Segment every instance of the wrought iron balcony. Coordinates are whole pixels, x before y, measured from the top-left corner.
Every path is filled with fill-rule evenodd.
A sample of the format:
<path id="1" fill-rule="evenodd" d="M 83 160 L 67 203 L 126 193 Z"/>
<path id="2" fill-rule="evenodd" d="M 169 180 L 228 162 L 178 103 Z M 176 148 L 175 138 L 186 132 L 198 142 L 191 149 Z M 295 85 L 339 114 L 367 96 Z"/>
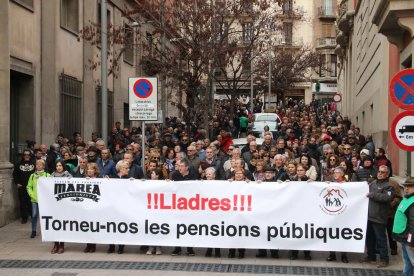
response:
<path id="1" fill-rule="evenodd" d="M 332 37 L 321 37 L 317 39 L 317 43 L 316 47 L 321 48 L 335 48 L 337 44 L 336 42 L 336 38 Z"/>

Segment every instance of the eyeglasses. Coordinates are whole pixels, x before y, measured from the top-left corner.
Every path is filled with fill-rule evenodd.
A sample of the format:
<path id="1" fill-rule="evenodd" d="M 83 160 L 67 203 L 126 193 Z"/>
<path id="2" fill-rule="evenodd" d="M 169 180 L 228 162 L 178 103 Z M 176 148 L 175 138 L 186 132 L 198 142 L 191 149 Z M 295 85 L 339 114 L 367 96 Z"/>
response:
<path id="1" fill-rule="evenodd" d="M 351 150 L 351 148 L 344 148 L 344 150 Z"/>
<path id="2" fill-rule="evenodd" d="M 234 148 L 228 148 L 228 150 L 234 150 Z"/>
<path id="3" fill-rule="evenodd" d="M 336 161 L 336 159 L 329 159 L 329 161 Z"/>
<path id="4" fill-rule="evenodd" d="M 326 154 L 325 152 L 325 156 L 332 155 L 334 154 L 331 152 L 327 152 Z"/>
<path id="5" fill-rule="evenodd" d="M 182 139 L 183 142 L 187 142 L 189 140 L 185 139 Z"/>
<path id="6" fill-rule="evenodd" d="M 388 172 L 386 171 L 378 171 L 378 173 L 382 174 L 386 174 Z"/>

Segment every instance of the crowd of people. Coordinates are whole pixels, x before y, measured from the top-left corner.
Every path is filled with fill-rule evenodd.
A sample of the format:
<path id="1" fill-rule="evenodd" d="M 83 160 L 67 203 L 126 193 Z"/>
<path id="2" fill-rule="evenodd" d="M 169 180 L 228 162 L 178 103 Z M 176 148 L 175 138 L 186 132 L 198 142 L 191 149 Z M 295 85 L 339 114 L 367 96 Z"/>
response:
<path id="1" fill-rule="evenodd" d="M 372 263 L 377 261 L 376 252 L 379 251 L 380 258 L 376 264 L 379 268 L 389 266 L 389 248 L 392 255 L 397 255 L 397 244 L 392 238 L 392 230 L 395 212 L 402 198 L 399 185 L 388 178 L 392 175 L 392 165 L 384 149 L 376 147 L 370 134 L 362 135 L 359 128 L 348 117 L 329 105 L 319 105 L 313 101 L 309 106 L 302 101 L 288 99 L 283 106 L 275 110 L 281 121 L 277 131 L 272 132 L 265 128 L 258 138 L 246 130 L 246 121 L 251 120 L 252 114 L 246 106 L 231 107 L 230 101 L 217 101 L 215 109 L 216 113 L 207 126 L 194 121 L 185 122 L 178 118 L 166 118 L 164 125 L 147 125 L 143 136 L 140 127 L 122 128 L 120 121 L 112 128 L 107 145 L 95 131 L 90 139 L 84 140 L 79 132 L 74 133 L 72 137 L 66 137 L 62 134 L 57 135 L 56 142 L 49 146 L 43 144 L 29 143 L 29 147 L 23 152 L 22 159 L 15 167 L 14 178 L 19 195 L 21 220 L 25 224 L 31 215 L 32 221 L 32 238 L 36 237 L 37 209 L 36 180 L 39 176 L 64 177 L 99 177 L 170 180 L 177 181 L 204 179 L 210 180 L 261 181 L 277 182 L 284 181 L 323 181 L 328 183 L 335 182 L 345 185 L 350 181 L 366 181 L 370 184 L 368 224 L 366 236 L 367 255 L 363 261 Z M 64 253 L 64 244 L 56 241 L 51 253 Z M 162 254 L 161 247 L 144 247 L 147 254 Z M 246 137 L 246 144 L 238 148 L 234 145 L 233 139 Z M 84 252 L 94 252 L 97 245 L 88 244 Z M 256 256 L 262 258 L 267 256 L 266 250 L 259 249 Z M 336 253 L 331 251 L 326 261 L 336 261 Z M 229 249 L 228 258 L 236 258 L 236 249 Z M 298 251 L 290 251 L 289 257 L 293 260 L 298 258 Z M 279 253 L 276 249 L 270 251 L 270 257 L 279 258 Z M 171 255 L 181 255 L 181 248 L 176 246 Z M 341 253 L 341 262 L 348 263 L 347 253 Z M 311 252 L 305 250 L 304 255 L 305 260 L 311 260 Z M 245 253 L 244 249 L 238 249 L 238 258 L 244 258 Z M 208 248 L 205 254 L 208 257 L 213 256 L 213 248 Z M 195 255 L 193 248 L 189 247 L 186 254 L 191 256 Z M 108 253 L 115 252 L 115 244 L 108 247 Z M 124 253 L 124 245 L 118 245 L 118 253 Z M 214 250 L 215 257 L 222 256 L 219 248 Z M 258 139 L 263 137 L 263 143 L 257 143 Z M 141 148 L 142 142 L 145 138 L 145 148 Z"/>

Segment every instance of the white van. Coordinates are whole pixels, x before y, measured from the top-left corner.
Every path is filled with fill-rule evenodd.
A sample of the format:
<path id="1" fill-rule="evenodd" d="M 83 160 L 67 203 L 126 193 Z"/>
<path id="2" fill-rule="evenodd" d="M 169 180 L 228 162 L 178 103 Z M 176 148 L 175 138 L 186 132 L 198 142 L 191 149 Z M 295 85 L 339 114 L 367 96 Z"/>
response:
<path id="1" fill-rule="evenodd" d="M 276 113 L 257 113 L 253 115 L 252 119 L 251 130 L 256 137 L 260 137 L 264 131 L 264 128 L 266 125 L 269 126 L 269 130 L 273 133 L 277 132 L 278 128 L 281 123 L 281 119 L 279 117 Z"/>

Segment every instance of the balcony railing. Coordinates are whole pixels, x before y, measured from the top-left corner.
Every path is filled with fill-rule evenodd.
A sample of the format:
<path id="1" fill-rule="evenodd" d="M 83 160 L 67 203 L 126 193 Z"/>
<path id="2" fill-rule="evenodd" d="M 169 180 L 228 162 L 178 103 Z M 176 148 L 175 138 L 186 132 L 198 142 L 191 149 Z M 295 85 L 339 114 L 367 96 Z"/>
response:
<path id="1" fill-rule="evenodd" d="M 336 42 L 336 38 L 332 37 L 322 37 L 317 39 L 317 47 L 335 47 L 337 43 Z"/>
<path id="2" fill-rule="evenodd" d="M 281 39 L 277 39 L 274 44 L 276 46 L 289 46 L 298 47 L 303 46 L 303 40 L 295 40 L 283 38 Z"/>
<path id="3" fill-rule="evenodd" d="M 304 15 L 304 11 L 303 7 L 296 7 L 298 8 L 276 10 L 274 14 L 280 18 L 299 19 L 303 17 Z"/>

